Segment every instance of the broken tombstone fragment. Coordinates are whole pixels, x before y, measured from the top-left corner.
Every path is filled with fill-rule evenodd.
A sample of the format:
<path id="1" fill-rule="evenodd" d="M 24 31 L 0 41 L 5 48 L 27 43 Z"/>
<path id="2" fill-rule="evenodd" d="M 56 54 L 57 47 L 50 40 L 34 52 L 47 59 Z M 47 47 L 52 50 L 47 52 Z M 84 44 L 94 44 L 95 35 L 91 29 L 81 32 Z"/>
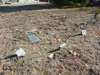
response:
<path id="1" fill-rule="evenodd" d="M 54 58 L 54 54 L 50 54 L 48 57 L 48 58 L 53 59 Z"/>
<path id="2" fill-rule="evenodd" d="M 64 44 L 60 44 L 60 48 L 62 48 L 66 46 L 66 43 L 62 43 Z"/>
<path id="3" fill-rule="evenodd" d="M 37 43 L 41 41 L 39 38 L 40 37 L 37 37 L 34 33 L 30 32 L 27 32 L 27 35 L 31 43 Z"/>
<path id="4" fill-rule="evenodd" d="M 82 36 L 86 36 L 87 35 L 87 31 L 86 30 L 82 30 L 81 32 Z"/>

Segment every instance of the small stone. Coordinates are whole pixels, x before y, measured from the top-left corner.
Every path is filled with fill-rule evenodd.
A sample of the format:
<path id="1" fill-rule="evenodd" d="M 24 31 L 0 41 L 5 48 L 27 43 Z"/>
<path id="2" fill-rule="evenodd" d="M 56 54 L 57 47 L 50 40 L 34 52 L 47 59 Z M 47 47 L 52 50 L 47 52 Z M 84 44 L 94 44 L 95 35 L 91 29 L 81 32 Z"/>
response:
<path id="1" fill-rule="evenodd" d="M 77 53 L 75 52 L 72 53 L 74 54 L 72 55 L 77 56 Z"/>
<path id="2" fill-rule="evenodd" d="M 64 43 L 60 45 L 60 48 L 62 48 L 66 46 L 66 43 Z"/>
<path id="3" fill-rule="evenodd" d="M 82 30 L 82 35 L 85 36 L 87 35 L 87 31 L 86 30 Z"/>
<path id="4" fill-rule="evenodd" d="M 89 68 L 89 65 L 87 64 L 85 64 L 86 68 Z"/>
<path id="5" fill-rule="evenodd" d="M 26 53 L 25 53 L 24 49 L 20 48 L 18 49 L 17 50 L 15 53 L 18 57 L 22 57 L 25 56 Z"/>
<path id="6" fill-rule="evenodd" d="M 48 57 L 51 59 L 54 58 L 54 54 L 50 54 Z"/>
<path id="7" fill-rule="evenodd" d="M 78 55 L 75 51 L 71 50 L 69 51 L 72 55 L 77 56 Z"/>
<path id="8" fill-rule="evenodd" d="M 72 55 L 73 51 L 72 50 L 69 51 Z"/>

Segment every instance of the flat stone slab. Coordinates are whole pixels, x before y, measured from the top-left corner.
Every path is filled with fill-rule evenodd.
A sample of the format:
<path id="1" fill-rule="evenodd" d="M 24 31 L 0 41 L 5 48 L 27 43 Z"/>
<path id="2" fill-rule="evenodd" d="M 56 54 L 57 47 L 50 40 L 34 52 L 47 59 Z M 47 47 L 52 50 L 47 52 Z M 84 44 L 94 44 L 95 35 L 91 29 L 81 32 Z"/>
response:
<path id="1" fill-rule="evenodd" d="M 37 43 L 41 41 L 39 38 L 40 37 L 37 37 L 34 33 L 30 32 L 27 32 L 27 35 L 31 43 Z"/>

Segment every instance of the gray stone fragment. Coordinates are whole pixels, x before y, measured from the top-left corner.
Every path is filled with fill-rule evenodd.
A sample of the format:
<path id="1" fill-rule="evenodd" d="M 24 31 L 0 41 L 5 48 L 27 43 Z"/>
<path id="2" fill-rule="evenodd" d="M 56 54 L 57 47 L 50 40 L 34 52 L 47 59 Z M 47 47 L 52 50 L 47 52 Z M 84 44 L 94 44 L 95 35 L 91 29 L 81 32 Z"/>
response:
<path id="1" fill-rule="evenodd" d="M 30 32 L 27 32 L 27 35 L 31 43 L 37 43 L 41 41 L 39 38 L 40 37 L 37 37 L 34 33 Z"/>

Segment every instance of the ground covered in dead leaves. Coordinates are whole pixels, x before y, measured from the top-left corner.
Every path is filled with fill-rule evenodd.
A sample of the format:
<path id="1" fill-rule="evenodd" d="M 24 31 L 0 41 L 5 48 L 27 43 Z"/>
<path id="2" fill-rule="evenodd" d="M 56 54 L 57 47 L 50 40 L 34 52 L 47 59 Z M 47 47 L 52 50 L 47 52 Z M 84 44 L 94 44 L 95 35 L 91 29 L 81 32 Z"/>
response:
<path id="1" fill-rule="evenodd" d="M 86 24 L 90 19 L 91 15 L 92 15 L 89 10 L 88 12 L 85 11 L 79 11 L 63 9 L 49 9 L 51 10 L 45 9 L 47 10 L 38 10 L 22 11 L 7 13 L 0 13 L 0 51 L 1 63 L 0 67 L 1 75 L 100 75 L 100 31 L 98 25 L 90 23 Z M 20 60 L 16 63 L 9 60 L 3 60 L 3 56 L 4 57 L 10 54 L 14 53 L 15 49 L 20 47 L 24 49 L 26 51 L 26 55 L 24 59 L 24 63 Z M 36 34 L 41 40 L 39 43 L 32 44 L 27 37 L 26 33 L 28 32 L 30 31 Z M 58 47 L 58 46 L 63 43 L 66 43 L 66 47 L 61 49 L 60 51 L 54 52 L 55 55 L 53 59 L 48 58 L 49 54 L 48 51 L 52 50 Z M 87 31 L 87 36 L 85 37 L 81 36 L 69 37 L 81 32 L 81 24 L 85 22 L 84 26 Z M 3 68 L 2 66 L 3 64 Z"/>

